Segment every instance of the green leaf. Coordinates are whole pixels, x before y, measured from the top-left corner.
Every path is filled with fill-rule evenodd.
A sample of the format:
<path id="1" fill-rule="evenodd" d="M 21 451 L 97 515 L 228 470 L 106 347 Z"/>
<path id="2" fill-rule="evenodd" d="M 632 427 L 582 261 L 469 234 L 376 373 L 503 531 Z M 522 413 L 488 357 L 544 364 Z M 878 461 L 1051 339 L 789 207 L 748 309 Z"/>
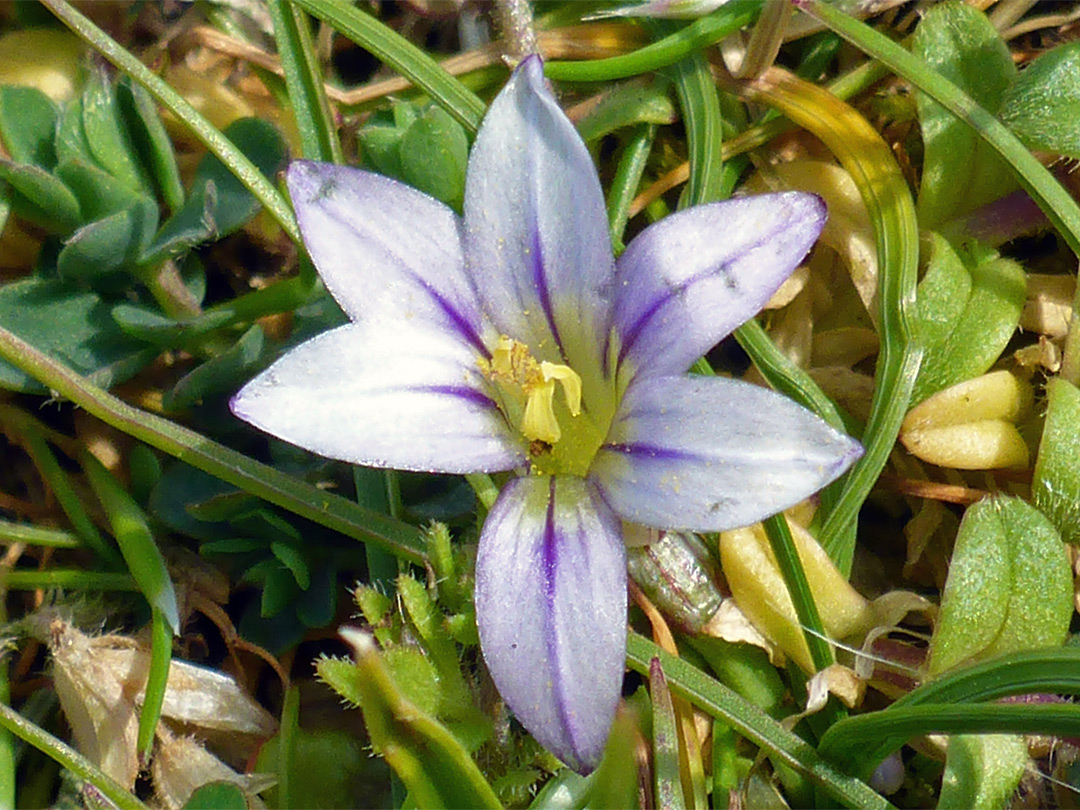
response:
<path id="1" fill-rule="evenodd" d="M 381 124 L 367 124 L 359 130 L 358 137 L 366 165 L 387 176 L 399 179 L 403 177 L 400 146 L 405 130 L 392 126 Z M 404 106 L 399 101 L 397 106 Z"/>
<path id="2" fill-rule="evenodd" d="M 1080 99 L 1080 42 L 1071 42 L 1041 54 L 1026 67 L 1004 95 L 1001 118 L 1029 148 L 1063 154 L 1075 159 L 1080 157 L 1080 121 L 1076 114 Z"/>
<path id="3" fill-rule="evenodd" d="M 212 782 L 200 786 L 194 790 L 183 806 L 183 810 L 249 810 L 248 801 L 242 789 L 236 784 L 229 782 Z"/>
<path id="4" fill-rule="evenodd" d="M 1055 378 L 1048 381 L 1046 420 L 1035 464 L 1032 491 L 1034 503 L 1054 522 L 1066 543 L 1080 544 L 1080 467 L 1076 464 L 1080 455 L 1080 389 L 1064 379 Z"/>
<path id="5" fill-rule="evenodd" d="M 215 216 L 218 204 L 217 188 L 213 180 L 195 188 L 193 193 L 174 215 L 165 222 L 138 259 L 139 265 L 150 266 L 156 265 L 169 258 L 174 258 L 217 236 L 217 224 Z"/>
<path id="6" fill-rule="evenodd" d="M 602 95 L 600 101 L 575 123 L 583 140 L 589 142 L 621 128 L 641 123 L 660 124 L 670 124 L 677 120 L 677 112 L 669 94 L 667 83 L 654 82 L 644 85 L 639 82 L 621 84 Z"/>
<path id="7" fill-rule="evenodd" d="M 85 452 L 80 459 L 89 481 L 105 512 L 122 554 L 141 591 L 149 603 L 163 614 L 174 634 L 179 633 L 180 621 L 175 592 L 163 558 L 157 546 L 145 515 L 133 499 L 110 472 L 90 452 Z"/>
<path id="8" fill-rule="evenodd" d="M 83 281 L 91 283 L 116 271 L 133 268 L 137 257 L 157 227 L 157 205 L 144 196 L 133 206 L 79 228 L 68 240 L 57 257 L 57 270 L 61 278 L 67 281 Z"/>
<path id="9" fill-rule="evenodd" d="M 55 137 L 59 112 L 55 104 L 41 91 L 31 87 L 1 86 L 0 91 L 0 137 L 9 155 L 15 162 L 35 165 L 48 171 L 56 165 Z"/>
<path id="10" fill-rule="evenodd" d="M 68 234 L 81 224 L 80 206 L 72 191 L 59 179 L 41 168 L 0 159 L 0 180 L 5 180 L 10 186 L 9 200 L 15 213 L 55 234 Z"/>
<path id="11" fill-rule="evenodd" d="M 1016 182 L 1006 164 L 977 133 L 924 93 L 918 92 L 917 103 L 925 150 L 924 165 L 917 208 L 922 227 L 933 227 L 994 200 L 1016 187 Z M 1005 92 L 1015 79 L 1016 70 L 1007 47 L 1000 35 L 983 13 L 957 0 L 953 0 L 929 8 L 914 35 L 913 53 L 941 75 L 953 82 L 992 114 L 1000 111 Z"/>
<path id="12" fill-rule="evenodd" d="M 156 204 L 149 196 L 134 191 L 96 165 L 82 158 L 63 158 L 55 171 L 56 176 L 64 182 L 79 202 L 82 221 L 87 222 L 100 219 L 130 207 L 141 199 L 147 201 L 156 208 Z M 155 209 L 155 221 L 158 214 Z"/>
<path id="13" fill-rule="evenodd" d="M 290 544 L 274 540 L 270 545 L 271 552 L 290 572 L 299 588 L 306 591 L 311 583 L 311 573 L 304 555 L 297 549 Z"/>
<path id="14" fill-rule="evenodd" d="M 82 115 L 84 132 L 91 152 L 99 165 L 133 191 L 148 192 L 151 187 L 145 171 L 136 156 L 131 139 L 122 121 L 114 87 L 103 70 L 97 70 L 88 80 L 82 99 Z"/>
<path id="15" fill-rule="evenodd" d="M 259 211 L 261 204 L 217 157 L 208 153 L 200 162 L 196 170 L 194 189 L 200 189 L 212 180 L 217 192 L 217 205 L 213 212 L 218 237 L 230 234 L 242 226 Z M 286 145 L 276 128 L 268 122 L 257 118 L 240 118 L 222 132 L 246 156 L 251 160 L 266 177 L 272 180 L 284 166 L 287 154 Z M 190 198 L 185 206 L 192 205 L 201 213 L 206 203 L 200 198 L 195 203 Z M 199 194 L 193 193 L 191 198 L 197 198 Z"/>
<path id="16" fill-rule="evenodd" d="M 680 779 L 679 756 L 679 740 L 676 714 L 659 659 L 655 658 L 650 662 L 650 692 L 652 703 L 653 763 L 654 788 L 657 805 L 674 810 L 684 810 L 686 804 Z"/>
<path id="17" fill-rule="evenodd" d="M 61 113 L 56 135 L 55 146 L 58 163 L 71 160 L 80 161 L 90 164 L 96 164 L 85 134 L 82 115 L 82 101 L 78 97 L 68 102 L 64 107 Z"/>
<path id="18" fill-rule="evenodd" d="M 943 595 L 940 618 L 931 643 L 928 670 L 932 675 L 1009 652 L 1060 645 L 1065 639 L 1072 610 L 1072 574 L 1066 550 L 1056 529 L 1041 512 L 1018 498 L 1000 497 L 983 500 L 969 507 L 961 523 Z"/>
<path id="19" fill-rule="evenodd" d="M 1022 736 L 986 734 L 982 735 L 955 735 L 949 738 L 946 763 L 937 806 L 938 810 L 965 810 L 969 808 L 1001 808 L 1007 805 L 1027 767 L 1028 759 L 1027 746 Z"/>
<path id="20" fill-rule="evenodd" d="M 0 324 L 82 374 L 90 376 L 106 387 L 126 380 L 154 358 L 157 352 L 125 335 L 109 317 L 110 306 L 96 293 L 78 290 L 64 283 L 33 278 L 0 286 Z M 0 363 L 0 387 L 30 393 L 47 393 L 47 388 L 25 373 L 6 363 Z"/>
<path id="21" fill-rule="evenodd" d="M 169 209 L 175 212 L 184 202 L 184 192 L 172 142 L 159 115 L 155 104 L 144 88 L 131 80 L 130 76 L 122 76 L 117 85 L 116 92 L 118 108 L 136 154 L 141 164 L 146 168 Z"/>
<path id="22" fill-rule="evenodd" d="M 466 165 L 468 158 L 468 144 L 465 132 L 461 125 L 440 107 L 431 107 L 406 130 L 399 144 L 403 180 L 410 185 L 433 196 L 460 212 L 463 203 Z"/>
<path id="23" fill-rule="evenodd" d="M 1026 296 L 1026 278 L 1023 268 L 1014 261 L 997 257 L 978 261 L 958 255 L 945 239 L 932 233 L 933 252 L 925 278 L 918 288 L 917 305 L 917 328 L 926 352 L 911 400 L 917 404 L 940 390 L 983 374 L 996 362 L 1017 328 Z"/>
<path id="24" fill-rule="evenodd" d="M 261 360 L 265 342 L 262 328 L 255 324 L 229 349 L 205 362 L 180 379 L 164 396 L 163 405 L 168 410 L 180 410 L 191 406 L 207 397 L 233 389 L 251 376 Z"/>
<path id="25" fill-rule="evenodd" d="M 383 755 L 402 780 L 419 808 L 501 808 L 497 797 L 468 753 L 451 732 L 430 715 L 407 700 L 391 677 L 370 635 L 344 627 L 341 635 L 353 646 L 360 675 L 356 682 L 367 728 L 374 749 Z"/>

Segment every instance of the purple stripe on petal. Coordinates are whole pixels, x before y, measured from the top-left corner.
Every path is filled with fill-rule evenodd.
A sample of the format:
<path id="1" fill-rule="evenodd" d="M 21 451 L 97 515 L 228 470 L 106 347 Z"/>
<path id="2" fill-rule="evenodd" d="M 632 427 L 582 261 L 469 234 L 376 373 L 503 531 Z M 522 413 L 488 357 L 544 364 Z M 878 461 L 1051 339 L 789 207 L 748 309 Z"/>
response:
<path id="1" fill-rule="evenodd" d="M 683 450 L 679 450 L 668 447 L 643 443 L 616 443 L 604 445 L 602 449 L 630 456 L 638 456 L 660 461 L 666 460 L 671 461 L 690 461 L 703 459 L 700 454 Z"/>
<path id="2" fill-rule="evenodd" d="M 413 386 L 408 389 L 413 391 L 440 394 L 461 399 L 483 407 L 497 409 L 498 405 L 494 400 L 476 389 L 468 386 L 446 385 L 422 385 Z"/>
<path id="3" fill-rule="evenodd" d="M 534 216 L 531 239 L 532 277 L 534 286 L 550 330 L 559 348 L 560 354 L 565 357 L 562 347 L 562 341 L 554 315 L 550 294 L 549 282 L 546 271 L 543 248 L 540 236 L 540 227 Z"/>
<path id="4" fill-rule="evenodd" d="M 499 691 L 517 717 L 538 741 L 574 769 L 585 774 L 598 764 L 619 697 L 625 654 L 626 589 L 625 557 L 620 522 L 587 482 L 577 477 L 528 476 L 514 480 L 504 488 L 484 524 L 477 556 L 475 601 L 483 655 Z"/>
<path id="5" fill-rule="evenodd" d="M 469 320 L 460 310 L 453 306 L 449 300 L 423 278 L 418 275 L 413 275 L 413 279 L 429 293 L 436 304 L 446 315 L 452 326 L 485 358 L 490 359 L 490 352 Z"/>
<path id="6" fill-rule="evenodd" d="M 619 375 L 646 376 L 681 373 L 738 325 L 753 317 L 800 262 L 817 237 L 825 220 L 824 204 L 814 195 L 793 192 L 743 198 L 696 207 L 674 214 L 645 229 L 633 240 L 618 262 L 614 326 L 622 342 L 619 351 Z"/>
<path id="7" fill-rule="evenodd" d="M 549 498 L 541 548 L 541 559 L 542 565 L 541 576 L 544 605 L 542 624 L 548 655 L 555 664 L 556 671 L 563 669 L 560 641 L 556 620 L 557 599 L 556 590 L 556 581 L 558 568 L 560 539 L 555 520 L 556 488 L 556 478 L 551 476 L 549 488 Z M 578 735 L 573 713 L 569 711 L 565 685 L 559 678 L 552 684 L 555 695 L 555 708 L 574 749 L 579 749 Z"/>
<path id="8" fill-rule="evenodd" d="M 775 392 L 741 381 L 718 377 L 680 376 L 660 377 L 638 376 L 628 388 L 608 435 L 609 443 L 599 450 L 588 473 L 609 504 L 624 520 L 658 528 L 719 531 L 752 524 L 813 494 L 845 471 L 861 454 L 861 447 L 807 410 Z"/>

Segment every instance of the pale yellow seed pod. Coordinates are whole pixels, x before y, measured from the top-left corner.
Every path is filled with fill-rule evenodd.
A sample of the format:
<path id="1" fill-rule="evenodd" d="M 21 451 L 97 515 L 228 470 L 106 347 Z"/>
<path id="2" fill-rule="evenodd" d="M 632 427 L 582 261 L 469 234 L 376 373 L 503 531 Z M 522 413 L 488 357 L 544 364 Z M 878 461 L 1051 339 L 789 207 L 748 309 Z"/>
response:
<path id="1" fill-rule="evenodd" d="M 956 469 L 976 470 L 1026 466 L 1028 462 L 1028 447 L 1014 425 L 1031 413 L 1033 393 L 1030 385 L 1006 371 L 996 371 L 940 391 L 911 410 L 901 426 L 900 439 L 909 452 L 925 462 Z"/>
<path id="2" fill-rule="evenodd" d="M 807 673 L 814 671 L 807 645 L 792 602 L 762 525 L 756 525 L 721 533 L 719 546 L 722 566 L 738 607 L 767 638 L 776 644 Z M 790 523 L 791 532 L 825 630 L 831 638 L 839 639 L 866 632 L 873 624 L 873 612 L 868 601 L 850 585 L 812 535 L 797 524 Z"/>

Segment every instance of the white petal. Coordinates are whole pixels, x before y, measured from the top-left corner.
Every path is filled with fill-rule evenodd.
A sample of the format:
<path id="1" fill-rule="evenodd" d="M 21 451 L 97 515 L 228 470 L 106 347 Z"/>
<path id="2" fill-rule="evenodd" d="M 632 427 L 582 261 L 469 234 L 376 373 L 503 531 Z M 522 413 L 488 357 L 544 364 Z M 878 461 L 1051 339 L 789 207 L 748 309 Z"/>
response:
<path id="1" fill-rule="evenodd" d="M 492 104 L 478 134 L 468 167 L 464 209 L 466 258 L 472 278 L 484 302 L 486 312 L 501 332 L 528 345 L 541 359 L 572 364 L 583 376 L 598 368 L 609 330 L 614 267 L 604 203 L 596 170 L 582 140 L 547 88 L 539 56 L 525 59 Z"/>
<path id="2" fill-rule="evenodd" d="M 401 183 L 373 173 L 326 163 L 295 161 L 288 167 L 287 182 L 306 246 L 326 286 L 352 320 L 422 318 L 444 326 L 480 348 L 481 321 L 479 299 L 464 269 L 458 218 L 447 206 Z"/>
<path id="3" fill-rule="evenodd" d="M 862 454 L 861 446 L 794 402 L 770 390 L 724 377 L 639 377 L 627 391 L 606 442 L 597 455 L 589 474 L 607 501 L 624 520 L 661 528 L 719 531 L 751 524 L 797 503 L 834 480 Z"/>
<path id="4" fill-rule="evenodd" d="M 378 323 L 351 324 L 323 334 L 294 349 L 245 386 L 231 401 L 233 413 L 264 431 L 324 456 L 365 465 L 409 470 L 460 473 L 511 469 L 524 461 L 523 450 L 491 398 L 477 362 L 479 355 L 467 343 L 449 340 L 440 326 L 406 321 L 389 328 Z"/>
<path id="5" fill-rule="evenodd" d="M 505 487 L 488 516 L 481 535 L 476 568 L 476 613 L 484 658 L 500 692 L 523 725 L 542 744 L 575 770 L 586 772 L 598 765 L 620 695 L 626 646 L 626 579 L 625 554 L 619 521 L 585 481 L 576 477 L 528 477 L 515 480 Z"/>
<path id="6" fill-rule="evenodd" d="M 793 192 L 740 198 L 696 207 L 665 217 L 636 236 L 618 261 L 615 324 L 621 341 L 619 359 L 631 374 L 665 375 L 682 372 L 740 324 L 754 316 L 805 256 L 824 225 L 826 213 L 821 199 L 811 194 Z"/>

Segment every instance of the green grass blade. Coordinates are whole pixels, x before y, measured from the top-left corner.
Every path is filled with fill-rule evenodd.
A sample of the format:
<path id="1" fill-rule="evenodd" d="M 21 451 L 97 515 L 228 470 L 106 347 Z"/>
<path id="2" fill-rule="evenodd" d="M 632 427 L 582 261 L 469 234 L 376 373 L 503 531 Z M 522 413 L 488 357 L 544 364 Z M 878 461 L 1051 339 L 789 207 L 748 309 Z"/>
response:
<path id="1" fill-rule="evenodd" d="M 809 743 L 783 727 L 764 712 L 683 659 L 671 656 L 637 633 L 631 632 L 628 637 L 628 662 L 632 669 L 647 676 L 651 659 L 659 658 L 672 693 L 682 696 L 709 714 L 730 724 L 739 733 L 764 749 L 776 763 L 783 763 L 806 775 L 808 779 L 845 805 L 870 810 L 884 810 L 893 806 L 863 782 L 839 770 L 822 758 Z"/>
<path id="2" fill-rule="evenodd" d="M 261 464 L 194 431 L 129 405 L 92 383 L 0 326 L 0 356 L 107 424 L 195 467 L 294 513 L 360 541 L 378 543 L 399 558 L 418 563 L 423 561 L 423 544 L 419 533 L 414 527 L 360 506 L 344 498 L 317 488 L 267 465 Z"/>
<path id="3" fill-rule="evenodd" d="M 1009 129 L 957 87 L 903 48 L 873 28 L 845 14 L 833 6 L 818 0 L 803 0 L 798 7 L 822 22 L 858 48 L 879 61 L 932 98 L 974 129 L 1014 170 L 1020 183 L 1050 220 L 1074 253 L 1080 256 L 1080 207 L 1049 171 L 1031 153 Z"/>
<path id="4" fill-rule="evenodd" d="M 278 53 L 284 73 L 291 109 L 300 137 L 302 157 L 341 164 L 344 160 L 331 109 L 325 91 L 322 75 L 305 15 L 288 0 L 269 0 L 267 5 L 273 24 Z"/>
<path id="5" fill-rule="evenodd" d="M 636 194 L 655 138 L 656 126 L 649 124 L 639 126 L 624 148 L 611 186 L 608 193 L 607 204 L 610 234 L 617 255 L 624 247 L 623 236 L 629 217 L 629 209 L 633 198 Z"/>
<path id="6" fill-rule="evenodd" d="M 11 589 L 24 590 L 52 589 L 77 590 L 125 591 L 135 592 L 140 590 L 134 579 L 127 572 L 91 572 L 78 569 L 63 569 L 52 568 L 44 570 L 9 570 L 0 572 L 0 586 Z"/>
<path id="7" fill-rule="evenodd" d="M 1002 704 L 956 705 L 929 704 L 878 711 L 840 720 L 823 735 L 819 750 L 821 755 L 845 767 L 852 767 L 860 774 L 869 775 L 883 758 L 913 737 L 931 734 L 973 734 L 996 733 L 1034 734 L 1073 737 L 1080 736 L 1080 706 L 1067 703 L 1052 704 Z"/>
<path id="8" fill-rule="evenodd" d="M 827 636 L 792 535 L 785 516 L 781 513 L 767 518 L 763 524 L 778 566 L 790 595 L 806 640 L 815 669 L 819 671 L 835 663 L 831 648 L 825 640 Z"/>
<path id="9" fill-rule="evenodd" d="M 342 0 L 292 0 L 299 6 L 386 63 L 425 91 L 471 132 L 476 132 L 486 109 L 484 102 L 457 79 L 448 74 L 431 56 L 365 12 Z"/>
<path id="10" fill-rule="evenodd" d="M 44 4 L 68 27 L 118 68 L 128 74 L 141 85 L 163 106 L 185 123 L 202 143 L 230 169 L 241 182 L 264 206 L 294 243 L 301 245 L 301 237 L 291 208 L 281 193 L 244 154 L 185 99 L 129 52 L 78 11 L 66 0 L 42 0 Z"/>
<path id="11" fill-rule="evenodd" d="M 850 572 L 854 551 L 855 529 L 858 513 L 889 457 L 909 403 L 923 352 L 914 339 L 914 307 L 919 249 L 917 220 L 910 191 L 888 146 L 863 117 L 825 90 L 774 67 L 759 79 L 740 87 L 747 96 L 777 107 L 785 116 L 821 139 L 852 177 L 866 205 L 874 227 L 878 258 L 879 331 L 881 343 L 870 416 L 863 437 L 865 453 L 847 475 L 840 495 L 825 522 L 819 540 L 843 573 Z"/>
<path id="12" fill-rule="evenodd" d="M 128 568 L 148 602 L 156 611 L 162 613 L 175 633 L 180 632 L 180 620 L 175 592 L 163 557 L 155 541 L 146 516 L 135 501 L 101 462 L 88 451 L 82 454 L 81 462 L 94 492 L 101 503 Z"/>
<path id="13" fill-rule="evenodd" d="M 579 82 L 602 82 L 630 77 L 675 64 L 754 21 L 761 7 L 761 0 L 733 0 L 709 15 L 652 44 L 631 53 L 620 56 L 588 61 L 574 62 L 553 61 L 545 64 L 545 73 L 550 79 Z"/>
<path id="14" fill-rule="evenodd" d="M 78 536 L 71 532 L 62 530 L 0 520 L 0 542 L 21 543 L 46 547 L 59 548 L 77 548 L 82 546 L 82 542 Z"/>
<path id="15" fill-rule="evenodd" d="M 155 733 L 163 706 L 172 656 L 172 644 L 173 632 L 169 620 L 161 610 L 155 608 L 152 613 L 151 627 L 152 631 L 150 662 L 144 694 L 144 701 L 139 714 L 137 741 L 137 750 L 143 762 L 148 762 L 155 739 Z"/>

